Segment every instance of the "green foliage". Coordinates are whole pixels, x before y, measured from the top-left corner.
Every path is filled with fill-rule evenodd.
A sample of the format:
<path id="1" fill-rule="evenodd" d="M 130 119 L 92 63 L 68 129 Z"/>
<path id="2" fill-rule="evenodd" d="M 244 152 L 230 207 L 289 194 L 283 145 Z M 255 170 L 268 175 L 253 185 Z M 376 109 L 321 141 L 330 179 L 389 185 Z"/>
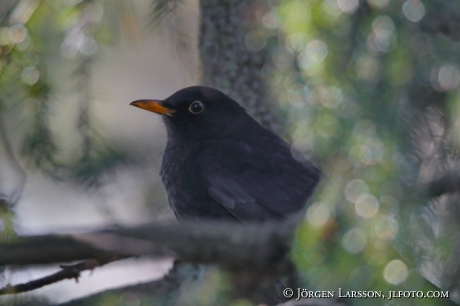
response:
<path id="1" fill-rule="evenodd" d="M 13 227 L 14 214 L 3 206 L 3 200 L 0 200 L 0 220 L 2 228 L 1 227 L 0 238 L 0 242 L 9 242 L 13 241 L 16 237 L 16 233 Z"/>
<path id="2" fill-rule="evenodd" d="M 64 178 L 75 178 L 77 182 L 95 186 L 99 176 L 109 170 L 120 161 L 121 155 L 107 145 L 91 118 L 90 106 L 92 102 L 90 82 L 90 71 L 91 59 L 97 50 L 96 36 L 108 29 L 100 27 L 105 1 L 34 1 L 19 3 L 15 6 L 11 6 L 7 16 L 0 25 L 1 41 L 0 108 L 5 116 L 12 112 L 19 118 L 24 118 L 26 127 L 20 153 L 28 160 L 30 165 L 48 175 Z M 53 86 L 49 81 L 46 71 L 46 55 L 59 52 L 75 64 L 75 73 L 68 76 L 77 80 L 75 89 L 79 95 L 81 114 L 78 122 L 73 123 L 77 132 L 81 135 L 81 151 L 75 152 L 70 163 L 59 160 L 60 146 L 53 134 L 49 122 L 49 117 L 52 110 Z M 52 50 L 46 42 L 53 36 L 62 38 L 59 50 Z"/>
<path id="3" fill-rule="evenodd" d="M 443 261 L 443 254 L 452 254 L 452 229 L 434 233 L 431 227 L 439 221 L 430 211 L 437 204 L 415 187 L 458 163 L 455 135 L 458 128 L 452 124 L 458 114 L 450 112 L 458 103 L 459 70 L 458 47 L 450 38 L 423 30 L 430 26 L 429 16 L 441 13 L 435 8 L 418 1 L 306 1 L 289 0 L 281 2 L 278 12 L 286 38 L 286 48 L 278 51 L 280 57 L 290 58 L 295 70 L 274 81 L 281 89 L 280 100 L 291 113 L 291 118 L 297 124 L 292 129 L 294 141 L 303 152 L 322 164 L 328 177 L 308 211 L 306 223 L 300 228 L 294 257 L 309 284 L 319 290 L 337 290 L 338 286 L 365 290 L 390 290 L 392 280 L 384 276 L 384 271 L 393 260 L 400 258 L 409 270 L 426 263 L 427 258 L 439 264 Z M 395 283 L 398 288 L 411 286 L 410 277 L 404 277 Z M 432 281 L 439 283 L 443 275 L 430 275 Z M 444 199 L 452 205 L 447 211 L 452 211 L 455 206 L 453 199 Z M 355 278 L 365 276 L 364 269 L 370 276 L 358 282 Z M 423 300 L 415 299 L 408 303 L 423 304 Z M 428 150 L 428 142 L 435 146 Z"/>

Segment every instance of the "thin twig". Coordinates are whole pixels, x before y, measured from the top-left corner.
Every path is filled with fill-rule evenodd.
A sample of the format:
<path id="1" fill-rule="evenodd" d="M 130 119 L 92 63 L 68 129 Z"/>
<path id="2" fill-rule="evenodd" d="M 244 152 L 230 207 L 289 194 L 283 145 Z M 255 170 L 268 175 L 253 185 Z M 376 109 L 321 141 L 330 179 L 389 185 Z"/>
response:
<path id="1" fill-rule="evenodd" d="M 78 278 L 80 277 L 80 273 L 87 270 L 92 270 L 96 268 L 96 267 L 100 267 L 108 263 L 122 259 L 120 258 L 115 258 L 100 262 L 99 260 L 91 259 L 86 261 L 71 265 L 60 265 L 61 270 L 53 274 L 34 280 L 25 283 L 14 285 L 8 285 L 0 289 L 0 295 L 13 294 L 21 293 L 30 291 L 55 283 L 67 279 L 75 279 L 78 283 Z"/>

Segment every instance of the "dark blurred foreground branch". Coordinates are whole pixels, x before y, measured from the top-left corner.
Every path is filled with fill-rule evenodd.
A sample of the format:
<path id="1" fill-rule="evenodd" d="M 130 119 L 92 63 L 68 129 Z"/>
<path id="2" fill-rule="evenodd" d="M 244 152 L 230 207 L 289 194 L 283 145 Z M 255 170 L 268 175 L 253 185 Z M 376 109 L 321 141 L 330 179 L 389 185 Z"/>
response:
<path id="1" fill-rule="evenodd" d="M 190 263 L 200 263 L 215 264 L 230 272 L 236 282 L 235 286 L 246 292 L 257 290 L 253 280 L 273 280 L 288 273 L 291 268 L 291 263 L 287 255 L 288 251 L 287 243 L 291 238 L 297 222 L 290 221 L 282 224 L 258 225 L 242 225 L 233 223 L 211 222 L 153 225 L 97 231 L 83 234 L 48 235 L 20 237 L 14 243 L 0 244 L 0 265 L 30 265 L 47 264 L 92 259 L 83 263 L 65 267 L 57 274 L 16 287 L 12 286 L 4 288 L 1 294 L 30 290 L 38 284 L 47 285 L 66 278 L 77 278 L 81 271 L 93 268 L 117 259 L 140 256 L 171 257 Z"/>
<path id="2" fill-rule="evenodd" d="M 450 171 L 439 178 L 430 182 L 422 187 L 424 191 L 428 194 L 428 196 L 432 198 L 440 196 L 447 193 L 460 192 L 460 174 L 455 171 Z"/>
<path id="3" fill-rule="evenodd" d="M 173 257 L 186 261 L 197 263 L 212 263 L 221 264 L 228 268 L 237 268 L 245 264 L 265 265 L 270 254 L 274 255 L 286 250 L 286 243 L 290 238 L 295 227 L 292 223 L 279 223 L 267 225 L 243 225 L 232 223 L 207 221 L 209 222 L 153 225 L 97 231 L 83 234 L 55 234 L 36 236 L 19 237 L 14 243 L 0 243 L 0 265 L 26 265 L 49 264 L 70 261 L 90 259 L 89 258 L 106 260 L 112 257 L 129 257 L 146 255 L 160 257 Z"/>

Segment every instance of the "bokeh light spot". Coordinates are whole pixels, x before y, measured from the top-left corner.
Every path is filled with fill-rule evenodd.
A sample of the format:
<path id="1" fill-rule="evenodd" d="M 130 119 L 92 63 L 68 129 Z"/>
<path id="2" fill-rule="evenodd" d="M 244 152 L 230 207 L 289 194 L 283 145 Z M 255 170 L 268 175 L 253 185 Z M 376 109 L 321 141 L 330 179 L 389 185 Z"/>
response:
<path id="1" fill-rule="evenodd" d="M 413 22 L 417 22 L 421 20 L 424 17 L 425 13 L 425 7 L 421 1 L 417 0 L 407 0 L 403 5 L 402 9 L 404 14 L 407 19 Z"/>
<path id="2" fill-rule="evenodd" d="M 383 145 L 379 139 L 373 138 L 374 139 L 367 140 L 360 148 L 360 159 L 364 164 L 371 165 L 378 163 L 381 159 L 383 155 Z"/>
<path id="3" fill-rule="evenodd" d="M 329 21 L 334 20 L 338 18 L 339 17 L 341 13 L 341 9 L 339 8 L 336 0 L 324 0 L 322 5 L 322 9 L 325 16 Z"/>
<path id="4" fill-rule="evenodd" d="M 310 224 L 314 227 L 318 228 L 323 226 L 328 221 L 330 216 L 330 212 L 329 208 L 326 204 L 319 202 L 313 204 L 308 208 L 307 213 L 307 219 Z"/>
<path id="5" fill-rule="evenodd" d="M 9 39 L 12 43 L 17 44 L 18 44 L 24 41 L 26 38 L 28 34 L 28 32 L 24 25 L 20 24 L 19 24 L 12 26 L 9 30 Z"/>
<path id="6" fill-rule="evenodd" d="M 387 37 L 394 33 L 395 27 L 393 20 L 389 17 L 385 15 L 375 18 L 372 24 L 372 27 L 376 34 L 380 36 L 385 36 Z"/>
<path id="7" fill-rule="evenodd" d="M 374 217 L 377 213 L 379 208 L 379 204 L 377 200 L 374 196 L 367 194 L 362 194 L 357 200 L 355 204 L 355 210 L 357 214 L 361 217 L 366 219 Z"/>
<path id="8" fill-rule="evenodd" d="M 401 283 L 407 278 L 408 274 L 408 269 L 405 263 L 400 260 L 395 260 L 391 261 L 385 266 L 383 274 L 385 280 L 389 283 L 395 285 L 397 285 Z"/>
<path id="9" fill-rule="evenodd" d="M 279 17 L 276 11 L 274 9 L 263 16 L 262 21 L 265 27 L 269 29 L 275 29 L 279 27 L 280 26 L 280 22 Z"/>
<path id="10" fill-rule="evenodd" d="M 308 41 L 308 36 L 304 33 L 296 33 L 294 34 L 289 36 L 286 40 L 286 45 L 289 49 L 290 48 L 299 52 L 307 45 Z"/>
<path id="11" fill-rule="evenodd" d="M 337 0 L 337 4 L 340 10 L 344 13 L 348 14 L 352 14 L 358 9 L 359 5 L 359 0 Z"/>
<path id="12" fill-rule="evenodd" d="M 345 249 L 349 252 L 355 254 L 363 251 L 365 248 L 367 244 L 367 239 L 366 235 L 361 229 L 357 228 L 352 228 L 345 233 L 342 239 L 342 244 Z"/>
<path id="13" fill-rule="evenodd" d="M 319 93 L 319 102 L 323 105 L 328 108 L 334 109 L 335 108 L 340 104 L 342 103 L 343 99 L 343 94 L 340 88 L 331 86 L 332 87 L 329 87 L 321 86 L 317 93 L 318 95 Z"/>
<path id="14" fill-rule="evenodd" d="M 372 24 L 373 31 L 369 35 L 367 41 L 367 46 L 369 51 L 374 54 L 379 54 L 385 52 L 391 51 L 395 47 L 396 43 L 396 38 L 394 34 L 395 28 L 393 20 L 389 16 L 383 15 L 385 16 L 380 16 L 375 19 Z"/>
<path id="15" fill-rule="evenodd" d="M 440 86 L 442 90 L 450 90 L 454 89 L 459 86 L 460 78 L 460 74 L 456 67 L 452 65 L 444 65 L 439 69 L 438 76 L 438 83 Z"/>
<path id="16" fill-rule="evenodd" d="M 34 67 L 28 67 L 24 68 L 21 74 L 21 78 L 24 83 L 28 85 L 32 85 L 36 83 L 38 80 L 40 76 L 40 72 Z"/>
<path id="17" fill-rule="evenodd" d="M 350 181 L 347 185 L 345 189 L 345 195 L 348 201 L 355 203 L 361 195 L 366 194 L 369 192 L 369 188 L 365 182 L 361 180 L 357 179 Z"/>
<path id="18" fill-rule="evenodd" d="M 304 51 L 299 57 L 299 64 L 303 69 L 307 70 L 311 68 L 325 59 L 328 53 L 328 47 L 323 41 L 319 40 L 314 40 L 309 42 Z"/>

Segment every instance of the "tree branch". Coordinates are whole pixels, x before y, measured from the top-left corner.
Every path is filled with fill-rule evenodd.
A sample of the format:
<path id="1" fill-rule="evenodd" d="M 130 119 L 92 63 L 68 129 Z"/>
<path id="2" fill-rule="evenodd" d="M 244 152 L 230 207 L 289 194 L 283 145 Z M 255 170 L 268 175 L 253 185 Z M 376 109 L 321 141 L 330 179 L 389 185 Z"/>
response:
<path id="1" fill-rule="evenodd" d="M 83 234 L 47 235 L 23 237 L 18 238 L 14 243 L 0 243 L 0 265 L 25 265 L 48 264 L 59 262 L 65 262 L 92 258 L 104 261 L 115 256 L 128 257 L 146 255 L 161 257 L 173 257 L 186 261 L 201 263 L 220 263 L 232 268 L 251 262 L 257 266 L 267 264 L 260 259 L 268 260 L 270 256 L 286 249 L 285 245 L 291 236 L 295 228 L 293 222 L 277 223 L 266 225 L 258 224 L 244 225 L 228 222 L 207 221 L 199 223 L 189 222 L 190 223 L 153 225 L 97 231 Z M 33 252 L 39 248 L 41 252 Z"/>
<path id="2" fill-rule="evenodd" d="M 97 267 L 118 259 L 145 255 L 157 257 L 173 257 L 185 262 L 215 264 L 230 272 L 237 287 L 243 292 L 254 288 L 254 283 L 247 280 L 254 279 L 273 280 L 291 271 L 292 265 L 287 255 L 289 250 L 288 245 L 297 223 L 294 219 L 282 223 L 242 225 L 237 223 L 208 221 L 199 223 L 161 224 L 98 231 L 82 234 L 48 235 L 20 237 L 13 243 L 0 243 L 0 265 L 26 265 L 49 264 L 81 260 L 87 261 L 69 266 L 61 266 L 62 270 L 52 275 L 20 285 L 8 286 L 0 290 L 0 294 L 14 293 L 28 291 L 68 278 L 78 278 L 80 272 Z"/>
<path id="3" fill-rule="evenodd" d="M 34 290 L 66 279 L 75 279 L 78 283 L 78 278 L 80 277 L 80 273 L 86 270 L 92 270 L 97 267 L 102 266 L 112 261 L 118 260 L 116 257 L 112 260 L 108 260 L 105 262 L 101 262 L 97 260 L 91 259 L 86 261 L 71 265 L 61 265 L 61 270 L 51 275 L 35 280 L 25 283 L 12 286 L 8 285 L 3 288 L 0 288 L 0 295 L 21 293 Z"/>

